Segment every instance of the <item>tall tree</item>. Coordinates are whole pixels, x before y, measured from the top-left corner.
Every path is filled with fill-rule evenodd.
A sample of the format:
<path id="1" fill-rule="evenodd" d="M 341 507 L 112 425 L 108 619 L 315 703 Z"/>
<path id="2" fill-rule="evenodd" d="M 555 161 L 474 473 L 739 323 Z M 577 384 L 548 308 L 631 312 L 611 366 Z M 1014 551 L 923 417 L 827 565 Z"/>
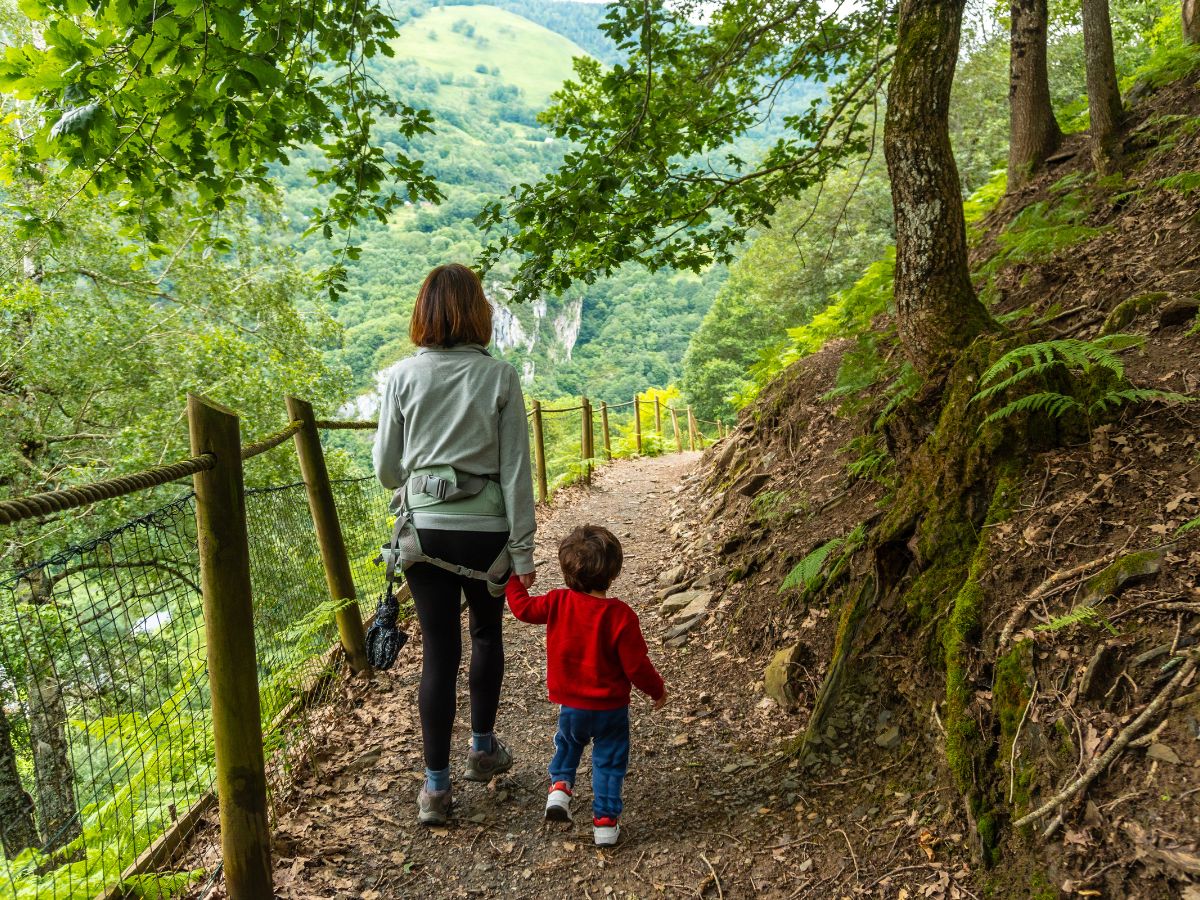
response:
<path id="1" fill-rule="evenodd" d="M 920 371 L 933 372 L 949 361 L 954 353 L 991 326 L 991 317 L 977 297 L 969 277 L 964 220 L 959 180 L 949 138 L 948 111 L 965 0 L 903 0 L 900 6 L 895 58 L 889 90 L 884 142 L 892 188 L 897 244 L 895 291 L 898 327 L 907 356 Z"/>
<path id="2" fill-rule="evenodd" d="M 1182 25 L 1185 42 L 1191 44 L 1200 43 L 1200 0 L 1182 0 Z"/>
<path id="3" fill-rule="evenodd" d="M 1117 82 L 1109 4 L 1108 0 L 1082 0 L 1082 19 L 1085 53 L 1090 126 L 1090 139 L 1093 162 L 1098 172 L 1105 175 L 1115 169 L 1120 153 L 1120 138 L 1119 131 L 1123 114 L 1120 94 Z"/>
<path id="4" fill-rule="evenodd" d="M 1047 43 L 1048 17 L 1047 0 L 1011 0 L 1010 72 L 1009 93 L 1010 130 L 1008 176 L 1008 187 L 1010 191 L 1020 188 L 1028 178 L 1060 145 L 1062 136 L 1051 105 L 1047 65 Z"/>
<path id="5" fill-rule="evenodd" d="M 25 790 L 20 778 L 9 720 L 4 708 L 4 696 L 0 693 L 0 848 L 8 858 L 14 857 L 22 851 L 38 845 L 38 836 L 34 820 L 34 806 L 32 798 Z"/>
<path id="6" fill-rule="evenodd" d="M 559 135 L 579 142 L 560 170 L 537 184 L 516 189 L 507 213 L 495 206 L 483 217 L 487 224 L 517 226 L 497 239 L 486 260 L 493 261 L 510 249 L 522 254 L 520 296 L 529 297 L 545 286 L 557 290 L 633 259 L 653 266 L 702 266 L 714 258 L 725 259 L 751 226 L 762 224 L 782 201 L 795 197 L 864 147 L 873 125 L 864 120 L 891 55 L 883 51 L 894 7 L 867 4 L 851 12 L 812 0 L 728 0 L 720 4 L 614 4 L 605 27 L 629 55 L 626 64 L 606 71 L 585 62 L 546 116 Z M 885 147 L 893 184 L 898 246 L 897 303 L 904 349 L 922 370 L 935 370 L 992 323 L 968 279 L 965 234 L 958 178 L 948 136 L 948 108 L 965 0 L 905 0 L 901 8 L 885 130 Z M 785 85 L 807 77 L 834 83 L 823 102 L 786 121 L 792 131 L 753 165 L 728 148 L 731 140 L 750 131 Z M 693 23 L 704 13 L 705 27 Z"/>

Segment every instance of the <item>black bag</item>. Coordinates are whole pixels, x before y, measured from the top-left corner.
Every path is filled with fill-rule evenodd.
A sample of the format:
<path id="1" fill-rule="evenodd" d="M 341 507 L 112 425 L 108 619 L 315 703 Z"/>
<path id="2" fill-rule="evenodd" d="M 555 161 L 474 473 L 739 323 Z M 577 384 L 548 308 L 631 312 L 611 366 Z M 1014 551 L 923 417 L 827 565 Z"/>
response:
<path id="1" fill-rule="evenodd" d="M 399 652 L 408 639 L 408 634 L 398 627 L 399 606 L 393 592 L 390 582 L 385 595 L 378 603 L 375 618 L 365 637 L 367 658 L 372 667 L 379 670 L 387 670 L 394 664 Z"/>

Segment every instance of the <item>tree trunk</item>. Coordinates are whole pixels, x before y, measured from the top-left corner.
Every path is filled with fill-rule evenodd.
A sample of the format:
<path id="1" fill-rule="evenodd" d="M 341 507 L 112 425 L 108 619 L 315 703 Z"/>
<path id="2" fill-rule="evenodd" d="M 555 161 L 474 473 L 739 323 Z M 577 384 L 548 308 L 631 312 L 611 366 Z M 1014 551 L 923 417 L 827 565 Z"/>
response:
<path id="1" fill-rule="evenodd" d="M 67 711 L 61 682 L 52 659 L 31 647 L 30 670 L 27 680 L 27 711 L 34 768 L 38 815 L 45 850 L 52 851 L 68 843 L 81 833 L 74 791 L 75 781 L 67 733 Z M 39 609 L 53 603 L 51 586 L 41 570 L 37 569 L 25 580 L 30 590 L 30 602 Z"/>
<path id="2" fill-rule="evenodd" d="M 1047 66 L 1047 0 L 1011 0 L 1010 99 L 1010 138 L 1008 176 L 1008 190 L 1013 191 L 1021 187 L 1028 179 L 1061 144 L 1062 135 L 1051 106 Z"/>
<path id="3" fill-rule="evenodd" d="M 1183 0 L 1182 7 L 1182 18 L 1183 32 L 1185 43 L 1192 44 L 1200 43 L 1200 0 Z"/>
<path id="4" fill-rule="evenodd" d="M 1108 0 L 1082 0 L 1082 16 L 1091 135 L 1091 150 L 1094 164 L 1099 175 L 1108 174 L 1116 168 L 1120 153 L 1119 130 L 1122 117 L 1122 106 L 1116 75 L 1111 24 Z"/>
<path id="5" fill-rule="evenodd" d="M 30 678 L 28 685 L 28 705 L 30 740 L 33 753 L 38 809 L 44 847 L 48 852 L 62 847 L 81 833 L 74 794 L 74 774 L 70 758 L 66 728 L 67 714 L 60 681 L 52 671 L 44 671 Z"/>
<path id="6" fill-rule="evenodd" d="M 33 800 L 24 789 L 17 770 L 15 749 L 13 745 L 9 723 L 0 698 L 0 844 L 6 857 L 11 859 L 25 849 L 37 846 L 39 842 L 33 815 L 34 807 Z"/>
<path id="7" fill-rule="evenodd" d="M 906 354 L 919 371 L 930 374 L 944 367 L 955 354 L 994 323 L 976 296 L 968 274 L 966 239 L 959 180 L 949 138 L 948 110 L 965 0 L 903 0 L 900 7 L 896 51 L 888 98 L 884 143 L 891 184 L 897 239 L 895 290 L 899 333 Z"/>

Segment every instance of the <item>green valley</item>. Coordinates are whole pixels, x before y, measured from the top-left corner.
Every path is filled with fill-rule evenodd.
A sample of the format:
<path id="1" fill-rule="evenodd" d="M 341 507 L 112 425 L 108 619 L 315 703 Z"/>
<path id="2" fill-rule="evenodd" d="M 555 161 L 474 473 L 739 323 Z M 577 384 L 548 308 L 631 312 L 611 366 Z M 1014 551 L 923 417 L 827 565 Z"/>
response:
<path id="1" fill-rule="evenodd" d="M 372 63 L 372 77 L 391 95 L 433 112 L 435 133 L 407 139 L 378 125 L 384 146 L 402 147 L 422 159 L 445 191 L 443 203 L 407 205 L 386 224 L 368 223 L 352 239 L 361 246 L 361 257 L 349 263 L 348 291 L 332 310 L 344 332 L 331 360 L 347 366 L 358 389 L 370 389 L 375 373 L 411 353 L 406 324 L 418 287 L 429 269 L 443 262 L 475 260 L 487 238 L 472 222 L 484 204 L 503 195 L 511 185 L 532 180 L 560 163 L 567 148 L 537 124 L 537 114 L 572 71 L 572 58 L 587 53 L 570 39 L 508 9 L 487 5 L 456 5 L 412 10 L 392 45 L 395 57 Z M 633 268 L 530 304 L 504 306 L 511 270 L 503 264 L 490 271 L 486 287 L 499 305 L 495 349 L 523 372 L 527 391 L 548 399 L 589 392 L 594 398 L 621 401 L 649 385 L 666 385 L 680 378 L 684 353 L 725 275 L 720 266 L 700 275 L 662 270 L 651 275 Z M 298 233 L 321 198 L 307 174 L 316 157 L 298 155 L 284 173 L 286 214 Z M 562 31 L 593 32 L 602 8 L 578 3 L 531 4 L 529 9 Z M 306 261 L 314 267 L 327 262 L 330 244 L 317 235 L 295 240 Z"/>

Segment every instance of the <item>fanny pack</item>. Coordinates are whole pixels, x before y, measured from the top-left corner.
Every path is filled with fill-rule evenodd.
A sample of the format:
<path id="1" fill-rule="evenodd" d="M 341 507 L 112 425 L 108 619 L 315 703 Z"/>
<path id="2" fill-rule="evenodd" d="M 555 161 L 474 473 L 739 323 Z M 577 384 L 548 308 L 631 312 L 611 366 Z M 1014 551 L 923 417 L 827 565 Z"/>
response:
<path id="1" fill-rule="evenodd" d="M 386 575 L 389 586 L 395 582 L 397 567 L 402 573 L 415 563 L 427 563 L 459 575 L 485 581 L 492 596 L 503 596 L 511 567 L 511 557 L 506 545 L 485 572 L 429 556 L 423 551 L 407 498 L 408 492 L 428 495 L 444 501 L 460 500 L 479 494 L 490 481 L 498 481 L 495 477 L 470 475 L 456 471 L 454 481 L 432 473 L 410 477 L 407 487 L 400 488 L 393 498 L 393 508 L 397 509 L 396 521 L 390 543 L 384 547 L 379 560 L 386 563 Z"/>

